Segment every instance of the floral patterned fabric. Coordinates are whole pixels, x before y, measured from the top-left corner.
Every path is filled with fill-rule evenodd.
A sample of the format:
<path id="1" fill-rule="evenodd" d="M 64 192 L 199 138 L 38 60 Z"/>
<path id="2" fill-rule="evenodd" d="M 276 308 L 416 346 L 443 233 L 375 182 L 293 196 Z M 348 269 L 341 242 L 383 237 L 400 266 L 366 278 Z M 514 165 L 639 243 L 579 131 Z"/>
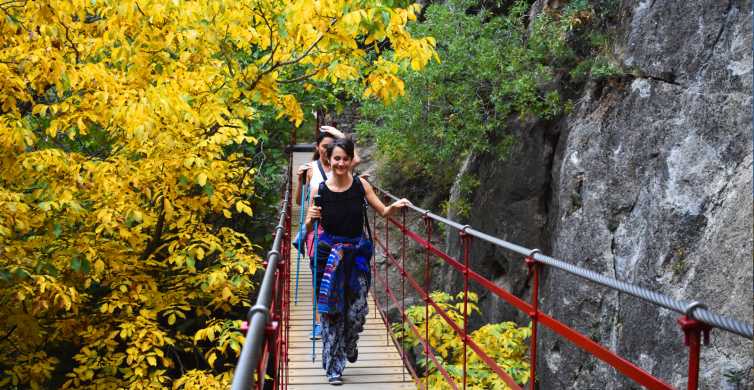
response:
<path id="1" fill-rule="evenodd" d="M 371 241 L 362 237 L 350 238 L 335 236 L 324 233 L 320 237 L 320 241 L 327 243 L 331 248 L 324 263 L 321 255 L 317 254 L 317 287 L 316 292 L 319 312 L 323 314 L 345 313 L 345 294 L 348 289 L 357 290 L 361 288 L 357 277 L 365 273 L 368 292 L 371 277 L 370 268 L 370 261 L 373 249 Z"/>
<path id="2" fill-rule="evenodd" d="M 341 376 L 345 368 L 348 356 L 352 356 L 356 354 L 359 335 L 363 330 L 368 311 L 367 296 L 369 285 L 368 273 L 358 272 L 355 278 L 358 289 L 346 288 L 344 311 L 334 314 L 322 314 L 321 318 L 323 347 L 322 352 L 322 364 L 328 378 L 333 378 Z"/>

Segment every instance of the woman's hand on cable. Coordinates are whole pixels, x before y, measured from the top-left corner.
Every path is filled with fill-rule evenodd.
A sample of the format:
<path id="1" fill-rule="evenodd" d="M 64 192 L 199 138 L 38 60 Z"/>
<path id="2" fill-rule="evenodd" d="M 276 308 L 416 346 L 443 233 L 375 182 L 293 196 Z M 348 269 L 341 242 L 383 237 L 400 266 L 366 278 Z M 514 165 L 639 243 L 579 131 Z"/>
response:
<path id="1" fill-rule="evenodd" d="M 412 203 L 407 199 L 405 197 L 394 202 L 389 206 L 388 207 L 388 214 L 390 214 L 395 211 L 394 210 L 403 208 L 412 205 Z"/>

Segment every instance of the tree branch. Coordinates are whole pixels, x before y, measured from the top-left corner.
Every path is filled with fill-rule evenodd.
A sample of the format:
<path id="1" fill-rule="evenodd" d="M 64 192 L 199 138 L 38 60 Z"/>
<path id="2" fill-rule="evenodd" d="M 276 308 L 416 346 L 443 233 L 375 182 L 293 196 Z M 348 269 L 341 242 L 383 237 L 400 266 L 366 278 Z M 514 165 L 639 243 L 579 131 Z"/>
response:
<path id="1" fill-rule="evenodd" d="M 278 80 L 278 83 L 293 83 L 302 81 L 308 79 L 312 77 L 321 71 L 325 69 L 323 66 L 322 68 L 318 68 L 314 71 L 308 74 L 303 75 L 296 78 L 290 79 Z"/>
<path id="2" fill-rule="evenodd" d="M 163 206 L 159 215 L 158 220 L 153 233 L 152 238 L 139 259 L 143 261 L 149 258 L 150 255 L 158 248 L 160 244 L 164 226 L 165 221 L 165 217 L 164 206 Z"/>
<path id="3" fill-rule="evenodd" d="M 184 366 L 180 357 L 173 346 L 170 346 L 170 348 L 179 364 L 181 372 L 181 375 L 185 375 L 185 371 Z"/>
<path id="4" fill-rule="evenodd" d="M 13 332 L 14 332 L 17 327 L 17 325 L 14 325 L 6 335 L 1 338 L 0 337 L 0 342 L 2 342 L 9 338 Z"/>

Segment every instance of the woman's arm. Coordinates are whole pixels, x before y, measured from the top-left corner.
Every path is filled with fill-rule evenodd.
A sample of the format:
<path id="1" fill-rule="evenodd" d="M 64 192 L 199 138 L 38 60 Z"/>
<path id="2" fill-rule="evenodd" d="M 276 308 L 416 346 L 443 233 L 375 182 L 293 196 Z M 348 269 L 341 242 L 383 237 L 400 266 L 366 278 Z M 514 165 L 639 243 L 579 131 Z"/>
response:
<path id="1" fill-rule="evenodd" d="M 305 219 L 305 224 L 307 233 L 313 230 L 313 220 L 321 218 L 321 207 L 315 206 L 313 202 L 308 209 Z M 318 188 L 315 188 L 310 195 L 313 200 L 318 193 Z"/>
<path id="2" fill-rule="evenodd" d="M 409 200 L 405 198 L 398 200 L 387 206 L 382 203 L 369 182 L 359 176 L 359 178 L 365 191 L 365 195 L 368 203 L 380 216 L 385 216 L 390 215 L 398 209 L 399 209 L 412 204 Z"/>
<path id="3" fill-rule="evenodd" d="M 297 171 L 298 183 L 295 189 L 295 201 L 297 205 L 301 205 L 301 196 L 302 178 L 305 173 L 306 175 L 306 183 L 310 183 L 312 175 L 311 165 L 308 163 L 300 166 Z"/>

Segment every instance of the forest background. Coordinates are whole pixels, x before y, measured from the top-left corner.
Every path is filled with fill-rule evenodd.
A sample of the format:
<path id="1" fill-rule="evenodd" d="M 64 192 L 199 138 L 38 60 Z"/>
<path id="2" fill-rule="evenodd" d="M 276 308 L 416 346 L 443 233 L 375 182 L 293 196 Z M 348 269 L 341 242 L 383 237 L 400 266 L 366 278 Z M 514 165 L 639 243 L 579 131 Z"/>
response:
<path id="1" fill-rule="evenodd" d="M 0 388 L 227 388 L 244 337 L 238 328 L 257 284 L 254 278 L 261 266 L 259 254 L 270 241 L 269 225 L 278 203 L 284 145 L 289 144 L 292 128 L 304 122 L 304 111 L 329 104 L 341 90 L 358 90 L 361 97 L 373 96 L 387 102 L 404 91 L 399 69 L 422 69 L 435 55 L 433 37 L 411 35 L 406 28 L 421 8 L 402 1 L 99 1 L 12 1 L 0 1 L 0 303 Z"/>
<path id="2" fill-rule="evenodd" d="M 277 211 L 285 157 L 292 127 L 313 128 L 312 110 L 322 109 L 334 117 L 356 107 L 359 141 L 374 141 L 382 165 L 381 184 L 461 220 L 469 217 L 481 180 L 464 167 L 477 156 L 495 156 L 492 165 L 510 164 L 516 150 L 527 150 L 527 134 L 554 127 L 576 109 L 574 102 L 588 89 L 596 100 L 631 89 L 635 81 L 678 83 L 663 73 L 651 74 L 639 65 L 629 66 L 614 50 L 630 2 L 617 0 L 447 0 L 415 5 L 406 0 L 318 1 L 99 1 L 0 1 L 0 303 L 0 387 L 27 388 L 67 387 L 196 388 L 227 387 L 243 338 L 238 327 L 250 303 Z M 577 196 L 570 195 L 569 216 L 583 206 L 580 183 Z M 681 260 L 674 262 L 672 274 L 683 276 L 689 266 Z M 480 308 L 494 307 L 480 299 Z"/>

